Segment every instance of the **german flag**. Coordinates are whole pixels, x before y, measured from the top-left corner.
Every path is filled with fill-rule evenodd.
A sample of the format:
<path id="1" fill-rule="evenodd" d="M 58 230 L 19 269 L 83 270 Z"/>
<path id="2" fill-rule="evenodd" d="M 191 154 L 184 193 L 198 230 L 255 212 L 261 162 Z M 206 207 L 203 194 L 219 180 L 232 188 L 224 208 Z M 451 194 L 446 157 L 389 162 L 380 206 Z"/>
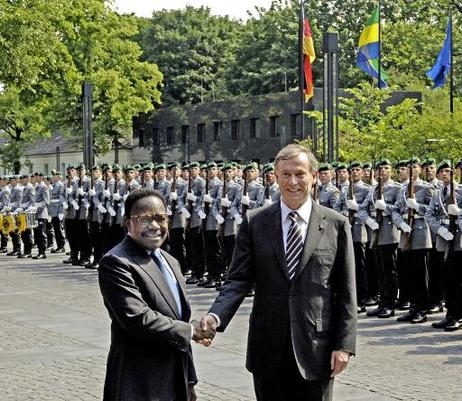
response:
<path id="1" fill-rule="evenodd" d="M 316 60 L 316 56 L 314 46 L 311 29 L 310 25 L 307 19 L 303 18 L 303 58 L 304 80 L 304 93 L 305 103 L 309 101 L 314 95 L 313 79 L 312 70 L 312 63 Z"/>

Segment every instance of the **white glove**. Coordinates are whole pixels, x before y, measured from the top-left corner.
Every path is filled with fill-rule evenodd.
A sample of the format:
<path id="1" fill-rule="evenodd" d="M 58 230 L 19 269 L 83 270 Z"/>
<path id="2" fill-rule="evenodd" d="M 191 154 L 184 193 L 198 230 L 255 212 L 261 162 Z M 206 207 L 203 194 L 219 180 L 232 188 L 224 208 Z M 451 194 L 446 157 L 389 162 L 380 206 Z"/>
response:
<path id="1" fill-rule="evenodd" d="M 448 207 L 448 214 L 452 216 L 458 216 L 462 214 L 462 209 L 460 208 L 455 204 L 449 204 Z"/>
<path id="2" fill-rule="evenodd" d="M 250 200 L 248 196 L 247 195 L 243 195 L 245 196 L 242 196 L 241 201 L 242 204 L 248 206 L 250 205 Z"/>
<path id="3" fill-rule="evenodd" d="M 412 229 L 411 228 L 407 223 L 403 222 L 402 223 L 401 222 L 399 226 L 401 230 L 401 231 L 407 234 L 411 233 Z"/>
<path id="4" fill-rule="evenodd" d="M 370 217 L 369 216 L 366 220 L 366 225 L 370 227 L 371 229 L 375 231 L 375 230 L 379 229 L 379 225 L 375 220 Z"/>
<path id="5" fill-rule="evenodd" d="M 101 204 L 100 203 L 97 207 L 100 212 L 104 214 L 105 213 L 107 212 L 107 209 Z"/>
<path id="6" fill-rule="evenodd" d="M 123 201 L 127 201 L 125 200 L 127 199 L 129 194 L 128 193 L 123 196 Z"/>
<path id="7" fill-rule="evenodd" d="M 415 198 L 407 198 L 406 203 L 406 205 L 410 208 L 415 210 L 416 211 L 420 210 L 419 209 L 419 206 Z"/>
<path id="8" fill-rule="evenodd" d="M 7 212 L 11 211 L 11 206 L 5 206 L 4 209 L 5 212 Z"/>
<path id="9" fill-rule="evenodd" d="M 64 214 L 63 213 L 59 213 L 58 216 L 58 218 L 61 222 L 63 220 L 64 216 Z"/>
<path id="10" fill-rule="evenodd" d="M 90 205 L 91 204 L 87 201 L 88 202 L 84 202 L 83 204 L 86 209 L 89 209 Z"/>
<path id="11" fill-rule="evenodd" d="M 109 215 L 113 217 L 117 215 L 116 214 L 115 210 L 111 207 L 109 207 L 108 209 L 108 213 L 111 214 Z"/>
<path id="12" fill-rule="evenodd" d="M 105 189 L 103 192 L 104 197 L 106 198 L 110 198 L 111 193 L 110 192 L 108 189 Z"/>
<path id="13" fill-rule="evenodd" d="M 65 200 L 63 203 L 63 209 L 67 210 L 69 206 L 67 202 Z"/>
<path id="14" fill-rule="evenodd" d="M 75 210 L 79 210 L 79 206 L 77 202 L 74 200 L 71 202 L 71 204 Z"/>
<path id="15" fill-rule="evenodd" d="M 208 203 L 212 203 L 213 199 L 209 194 L 205 194 L 203 199 L 204 201 L 204 202 Z"/>
<path id="16" fill-rule="evenodd" d="M 96 195 L 96 191 L 94 189 L 90 189 L 89 191 L 89 195 L 91 196 L 95 196 Z"/>
<path id="17" fill-rule="evenodd" d="M 233 215 L 233 217 L 235 221 L 238 225 L 242 223 L 243 220 L 240 214 L 236 213 L 237 214 Z"/>
<path id="18" fill-rule="evenodd" d="M 346 204 L 348 209 L 351 210 L 358 211 L 359 207 L 359 206 L 355 199 L 350 200 L 348 199 L 347 198 Z"/>
<path id="19" fill-rule="evenodd" d="M 170 207 L 167 207 L 167 215 L 170 216 L 172 215 L 172 211 L 171 211 Z"/>
<path id="20" fill-rule="evenodd" d="M 66 188 L 66 192 L 68 195 L 72 194 L 73 190 L 72 187 L 68 187 L 70 188 Z"/>
<path id="21" fill-rule="evenodd" d="M 198 215 L 200 219 L 205 219 L 207 217 L 205 213 L 201 210 L 201 211 L 198 212 Z"/>
<path id="22" fill-rule="evenodd" d="M 85 195 L 85 193 L 82 188 L 78 188 L 77 190 L 77 194 L 83 196 Z"/>
<path id="23" fill-rule="evenodd" d="M 116 191 L 113 195 L 113 199 L 117 201 L 119 201 L 121 199 L 121 195 L 117 192 Z"/>
<path id="24" fill-rule="evenodd" d="M 220 214 L 215 215 L 214 217 L 216 221 L 219 225 L 223 224 L 224 220 L 223 216 Z"/>
<path id="25" fill-rule="evenodd" d="M 451 241 L 454 239 L 454 235 L 445 227 L 440 227 L 437 232 L 437 234 L 441 236 L 445 241 Z"/>
<path id="26" fill-rule="evenodd" d="M 231 203 L 227 197 L 223 198 L 221 198 L 221 206 L 227 208 L 229 208 L 231 204 Z"/>
<path id="27" fill-rule="evenodd" d="M 19 213 L 23 212 L 23 208 L 20 207 L 16 209 L 16 213 Z"/>
<path id="28" fill-rule="evenodd" d="M 195 202 L 197 198 L 192 192 L 188 192 L 186 198 L 186 199 L 190 201 Z"/>
<path id="29" fill-rule="evenodd" d="M 375 209 L 385 211 L 386 209 L 386 204 L 384 200 L 382 199 L 377 199 L 374 204 Z"/>
<path id="30" fill-rule="evenodd" d="M 273 203 L 271 199 L 267 199 L 265 198 L 263 205 L 264 206 L 268 206 L 272 204 Z"/>
<path id="31" fill-rule="evenodd" d="M 188 210 L 187 209 L 183 207 L 180 211 L 181 214 L 187 219 L 191 217 L 191 216 Z"/>
<path id="32" fill-rule="evenodd" d="M 170 201 L 176 201 L 178 197 L 177 192 L 171 192 L 170 195 Z"/>

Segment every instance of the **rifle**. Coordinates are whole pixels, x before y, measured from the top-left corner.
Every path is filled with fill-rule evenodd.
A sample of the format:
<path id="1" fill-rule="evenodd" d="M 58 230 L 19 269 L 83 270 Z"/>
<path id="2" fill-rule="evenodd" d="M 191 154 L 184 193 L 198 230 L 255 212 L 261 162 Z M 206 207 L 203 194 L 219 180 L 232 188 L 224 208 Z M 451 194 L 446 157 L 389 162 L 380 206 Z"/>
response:
<path id="1" fill-rule="evenodd" d="M 444 255 L 444 261 L 446 262 L 449 260 L 451 260 L 454 247 L 454 240 L 456 236 L 457 232 L 457 217 L 450 214 L 449 219 L 449 231 L 453 234 L 454 238 L 453 240 L 447 242 L 447 243 Z M 450 173 L 450 195 L 448 200 L 448 204 L 456 204 L 456 198 L 454 182 L 454 170 L 455 169 L 451 168 Z M 452 162 L 451 165 L 452 167 Z"/>
<path id="2" fill-rule="evenodd" d="M 353 182 L 352 177 L 350 172 L 348 189 L 347 200 L 353 200 L 354 198 L 354 193 Z M 349 218 L 350 224 L 353 224 L 355 211 L 350 209 L 348 210 L 349 214 Z M 350 171 L 351 172 L 351 168 Z"/>
<path id="3" fill-rule="evenodd" d="M 270 199 L 270 184 L 268 180 L 266 179 L 265 178 L 265 173 L 263 173 L 263 178 L 262 183 L 265 189 L 264 192 L 264 199 Z"/>
<path id="4" fill-rule="evenodd" d="M 141 187 L 142 189 L 145 185 L 145 172 L 143 171 L 141 171 L 141 177 L 140 181 Z"/>
<path id="5" fill-rule="evenodd" d="M 340 190 L 340 186 L 339 179 L 338 171 L 336 169 L 335 174 L 336 183 L 335 186 L 338 187 L 336 188 Z"/>
<path id="6" fill-rule="evenodd" d="M 412 228 L 414 224 L 415 217 L 414 216 L 414 209 L 410 208 L 409 207 L 407 213 L 408 211 L 407 224 L 411 227 L 411 231 L 406 237 L 406 245 L 407 249 L 411 249 L 412 241 Z M 412 164 L 411 162 L 409 169 L 409 181 L 407 190 L 408 194 L 408 197 L 413 199 L 414 197 L 414 190 L 413 173 L 413 169 Z"/>
<path id="7" fill-rule="evenodd" d="M 380 230 L 380 226 L 383 220 L 383 215 L 382 210 L 378 209 L 377 211 L 376 209 L 376 221 L 379 226 L 379 229 L 375 230 L 372 235 L 371 242 L 371 248 L 375 248 L 378 246 L 379 240 Z M 377 186 L 377 199 L 382 199 L 383 195 L 383 183 L 381 173 L 381 168 L 379 165 L 378 169 Z M 372 172 L 373 170 L 371 168 L 371 178 L 372 176 Z"/>
<path id="8" fill-rule="evenodd" d="M 187 203 L 187 209 L 190 215 L 192 217 L 193 209 L 192 201 L 188 200 Z M 191 191 L 192 187 L 192 179 L 190 173 L 189 172 L 188 182 L 188 186 L 187 191 L 188 195 Z M 189 228 L 191 218 L 188 218 L 189 221 L 187 225 Z"/>
<path id="9" fill-rule="evenodd" d="M 209 193 L 209 171 L 207 168 L 206 172 L 205 185 L 205 195 L 208 195 Z M 204 209 L 205 213 L 208 217 L 209 209 L 209 203 L 205 202 Z"/>
<path id="10" fill-rule="evenodd" d="M 176 167 L 173 168 L 173 172 L 172 183 L 170 193 L 175 193 L 176 191 L 177 180 L 176 177 Z M 171 202 L 171 206 L 172 218 L 176 209 L 177 204 L 176 200 L 172 200 Z"/>
<path id="11" fill-rule="evenodd" d="M 90 221 L 92 220 L 92 215 L 94 207 L 92 196 L 91 197 L 89 193 L 88 195 L 88 199 L 90 203 L 88 217 L 87 215 L 87 220 Z M 90 172 L 90 178 L 91 182 L 90 187 L 94 192 L 94 177 L 93 172 Z"/>
<path id="12" fill-rule="evenodd" d="M 119 207 L 120 200 L 115 200 L 113 197 L 112 201 L 113 205 L 113 208 L 116 214 L 113 219 L 109 219 L 111 220 L 111 227 L 113 223 L 116 223 L 118 209 Z M 117 187 L 118 183 L 120 180 L 117 181 L 115 175 L 114 180 L 114 190 L 112 194 L 113 195 L 118 192 L 118 188 Z"/>
<path id="13" fill-rule="evenodd" d="M 247 175 L 244 180 L 244 184 L 242 196 L 247 196 L 248 194 L 248 186 Z M 241 204 L 241 214 L 242 218 L 244 218 L 248 209 L 248 206 L 243 204 Z"/>
<path id="14" fill-rule="evenodd" d="M 80 209 L 82 202 L 82 197 L 79 193 L 77 201 L 79 208 L 79 213 L 77 213 L 77 220 L 80 213 Z M 78 188 L 82 188 L 82 170 L 78 170 L 79 174 Z"/>
<path id="15" fill-rule="evenodd" d="M 313 193 L 312 200 L 317 203 L 318 201 L 319 194 L 318 177 L 318 171 L 315 172 L 315 177 L 313 187 Z"/>

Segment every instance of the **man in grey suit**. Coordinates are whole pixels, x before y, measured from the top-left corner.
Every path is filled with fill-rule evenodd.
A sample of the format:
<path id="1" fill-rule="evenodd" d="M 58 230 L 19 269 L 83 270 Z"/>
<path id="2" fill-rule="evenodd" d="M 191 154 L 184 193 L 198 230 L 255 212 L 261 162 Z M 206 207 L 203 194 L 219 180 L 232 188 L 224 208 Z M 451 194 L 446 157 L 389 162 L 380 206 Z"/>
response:
<path id="1" fill-rule="evenodd" d="M 99 282 L 105 305 L 112 321 L 111 330 L 111 340 L 104 391 L 104 400 L 113 400 L 192 401 L 196 400 L 194 386 L 197 382 L 190 343 L 192 339 L 198 341 L 213 337 L 215 331 L 202 332 L 198 321 L 188 322 L 191 314 L 184 281 L 178 261 L 160 248 L 168 235 L 168 218 L 165 200 L 158 191 L 147 189 L 140 189 L 131 192 L 126 200 L 124 223 L 129 233 L 122 242 L 107 253 L 101 261 L 99 269 Z"/>
<path id="2" fill-rule="evenodd" d="M 355 353 L 357 313 L 353 246 L 350 226 L 347 218 L 312 201 L 309 194 L 315 177 L 316 161 L 313 155 L 302 146 L 291 144 L 282 149 L 275 158 L 275 172 L 281 193 L 281 202 L 249 212 L 243 220 L 237 237 L 235 250 L 227 278 L 219 295 L 207 314 L 201 321 L 202 327 L 224 331 L 251 287 L 255 285 L 255 296 L 249 329 L 246 367 L 253 375 L 257 401 L 283 401 L 332 400 L 333 378 L 347 366 L 350 356 Z"/>

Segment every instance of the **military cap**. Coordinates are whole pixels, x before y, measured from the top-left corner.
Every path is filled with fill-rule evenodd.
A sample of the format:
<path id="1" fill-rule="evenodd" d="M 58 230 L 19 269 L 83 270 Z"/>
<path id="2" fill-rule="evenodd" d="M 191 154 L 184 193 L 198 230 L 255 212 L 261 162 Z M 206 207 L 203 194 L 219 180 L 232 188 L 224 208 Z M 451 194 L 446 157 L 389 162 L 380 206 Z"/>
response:
<path id="1" fill-rule="evenodd" d="M 436 165 L 436 159 L 432 158 L 427 158 L 429 159 L 425 159 L 422 163 L 421 166 L 424 167 L 430 165 Z"/>
<path id="2" fill-rule="evenodd" d="M 165 164 L 164 163 L 160 163 L 156 165 L 155 170 L 156 171 L 160 170 L 165 169 L 167 168 Z"/>
<path id="3" fill-rule="evenodd" d="M 264 173 L 265 173 L 269 172 L 274 171 L 274 165 L 271 163 L 267 163 L 264 167 L 263 169 Z"/>
<path id="4" fill-rule="evenodd" d="M 86 169 L 85 164 L 83 163 L 79 163 L 76 168 L 78 170 Z"/>
<path id="5" fill-rule="evenodd" d="M 220 169 L 222 169 L 225 165 L 227 163 L 222 162 L 218 162 L 217 164 L 217 168 Z"/>
<path id="6" fill-rule="evenodd" d="M 131 169 L 138 171 L 142 170 L 141 169 L 141 165 L 138 163 L 132 166 L 134 167 Z"/>
<path id="7" fill-rule="evenodd" d="M 458 168 L 462 167 L 462 159 L 461 159 L 459 160 L 458 160 L 455 166 L 455 168 Z"/>
<path id="8" fill-rule="evenodd" d="M 189 168 L 189 163 L 184 163 L 182 167 L 181 168 L 185 170 L 188 170 Z"/>
<path id="9" fill-rule="evenodd" d="M 331 166 L 327 163 L 323 163 L 318 166 L 318 172 L 327 171 L 331 170 Z"/>
<path id="10" fill-rule="evenodd" d="M 336 170 L 339 164 L 339 162 L 335 162 L 335 161 L 331 163 L 331 166 L 333 170 Z"/>
<path id="11" fill-rule="evenodd" d="M 40 172 L 37 172 L 33 175 L 40 177 L 44 177 L 45 176 L 42 172 L 38 171 Z"/>
<path id="12" fill-rule="evenodd" d="M 232 163 L 225 163 L 221 169 L 221 171 L 224 171 L 232 169 L 233 167 Z"/>
<path id="13" fill-rule="evenodd" d="M 61 175 L 61 172 L 57 170 L 53 169 L 52 171 L 51 169 L 51 175 Z"/>
<path id="14" fill-rule="evenodd" d="M 257 163 L 255 162 L 251 162 L 249 163 L 245 166 L 244 171 L 246 171 L 252 169 L 258 170 L 259 167 Z"/>
<path id="15" fill-rule="evenodd" d="M 141 170 L 144 171 L 153 171 L 154 169 L 154 167 L 152 163 L 146 163 L 142 168 Z"/>
<path id="16" fill-rule="evenodd" d="M 345 163 L 341 162 L 339 163 L 338 163 L 335 169 L 335 171 L 346 169 L 347 169 L 347 165 Z"/>
<path id="17" fill-rule="evenodd" d="M 378 168 L 384 166 L 390 166 L 392 165 L 390 160 L 386 158 L 379 160 L 376 164 L 375 168 Z"/>
<path id="18" fill-rule="evenodd" d="M 241 166 L 238 162 L 234 161 L 230 162 L 230 163 L 234 169 L 234 167 L 242 168 L 244 166 Z"/>
<path id="19" fill-rule="evenodd" d="M 168 169 L 178 168 L 182 168 L 181 163 L 177 162 L 171 162 L 170 164 L 169 162 Z"/>
<path id="20" fill-rule="evenodd" d="M 72 169 L 75 169 L 75 166 L 73 165 L 69 165 L 68 167 L 67 165 L 66 171 L 68 171 Z"/>
<path id="21" fill-rule="evenodd" d="M 113 172 L 121 171 L 121 167 L 117 164 L 113 164 L 112 169 Z"/>
<path id="22" fill-rule="evenodd" d="M 363 166 L 361 162 L 357 161 L 352 161 L 350 164 L 349 168 L 351 169 L 352 168 L 363 168 Z"/>
<path id="23" fill-rule="evenodd" d="M 47 178 L 46 179 L 49 181 L 51 181 L 52 177 L 53 176 L 49 175 L 45 177 Z"/>
<path id="24" fill-rule="evenodd" d="M 208 168 L 208 164 L 206 163 L 201 163 L 200 165 L 200 169 L 202 170 L 206 170 Z"/>
<path id="25" fill-rule="evenodd" d="M 207 168 L 218 167 L 217 163 L 213 161 L 212 161 L 207 164 Z"/>
<path id="26" fill-rule="evenodd" d="M 125 172 L 132 171 L 136 170 L 135 169 L 134 166 L 130 165 L 126 165 L 124 169 Z"/>
<path id="27" fill-rule="evenodd" d="M 200 167 L 200 166 L 199 162 L 195 161 L 191 162 L 190 162 L 188 167 L 186 167 L 190 169 L 191 168 Z"/>
<path id="28" fill-rule="evenodd" d="M 362 167 L 364 169 L 368 169 L 372 168 L 372 164 L 373 163 L 367 162 L 363 164 Z"/>
<path id="29" fill-rule="evenodd" d="M 102 166 L 102 170 L 105 172 L 108 171 L 112 172 L 113 170 L 112 166 L 110 164 L 106 164 Z"/>
<path id="30" fill-rule="evenodd" d="M 439 171 L 446 168 L 452 168 L 452 164 L 451 161 L 447 160 L 442 160 L 437 167 L 437 173 L 441 172 Z"/>
<path id="31" fill-rule="evenodd" d="M 94 171 L 101 170 L 101 167 L 99 165 L 95 164 L 92 168 L 91 170 Z"/>
<path id="32" fill-rule="evenodd" d="M 408 160 L 407 159 L 406 165 L 412 164 L 416 164 L 420 165 L 421 164 L 420 159 L 416 157 L 413 157 Z"/>
<path id="33" fill-rule="evenodd" d="M 402 160 L 398 161 L 395 165 L 395 169 L 398 169 L 402 167 L 406 166 L 406 162 L 408 161 L 405 160 Z"/>

